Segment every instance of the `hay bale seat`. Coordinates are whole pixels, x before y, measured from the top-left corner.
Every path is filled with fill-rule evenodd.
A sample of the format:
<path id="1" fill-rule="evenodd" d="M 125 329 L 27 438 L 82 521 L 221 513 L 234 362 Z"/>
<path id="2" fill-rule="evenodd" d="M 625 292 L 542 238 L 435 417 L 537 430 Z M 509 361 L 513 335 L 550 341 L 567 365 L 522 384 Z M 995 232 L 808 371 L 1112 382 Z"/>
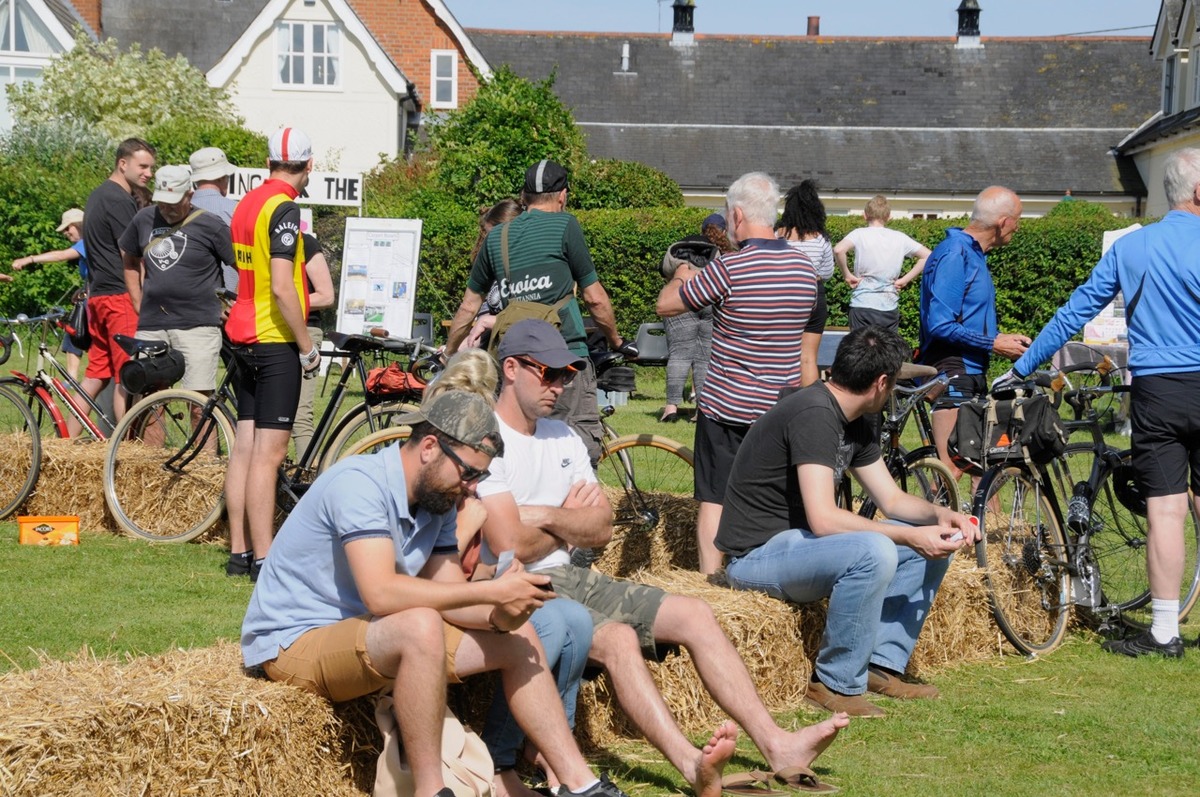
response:
<path id="1" fill-rule="evenodd" d="M 215 647 L 119 661 L 82 656 L 72 663 L 43 661 L 37 669 L 0 675 L 0 793 L 107 794 L 370 794 L 380 739 L 368 699 L 335 706 L 297 689 L 244 675 L 235 644 L 223 643 Z M 693 513 L 672 513 L 654 530 L 619 531 L 597 564 L 601 569 L 706 601 L 741 654 L 768 708 L 777 714 L 799 708 L 824 623 L 824 604 L 795 606 L 754 593 L 736 591 L 677 564 L 695 562 Z M 909 668 L 923 677 L 949 665 L 1000 654 L 1001 640 L 991 620 L 981 574 L 968 557 L 959 557 L 949 571 Z M 684 650 L 648 666 L 684 731 L 693 735 L 704 734 L 724 718 L 702 686 Z M 577 733 L 585 750 L 598 750 L 637 734 L 616 705 L 604 675 L 581 689 Z M 492 691 L 492 679 L 483 676 L 451 690 L 451 704 L 465 721 L 479 728 Z M 627 562 L 640 562 L 645 568 L 627 573 Z"/>

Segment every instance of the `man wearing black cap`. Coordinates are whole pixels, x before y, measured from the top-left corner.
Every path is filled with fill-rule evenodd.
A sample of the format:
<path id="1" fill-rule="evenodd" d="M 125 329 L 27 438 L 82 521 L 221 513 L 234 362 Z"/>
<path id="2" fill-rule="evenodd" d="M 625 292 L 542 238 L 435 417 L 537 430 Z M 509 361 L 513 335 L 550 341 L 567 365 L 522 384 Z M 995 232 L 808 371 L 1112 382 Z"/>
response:
<path id="1" fill-rule="evenodd" d="M 730 721 L 719 726 L 703 749 L 692 744 L 675 723 L 642 658 L 643 651 L 653 656 L 656 643 L 679 644 L 688 649 L 706 689 L 723 709 L 745 728 L 774 771 L 791 767 L 798 776 L 812 776 L 806 769 L 849 721 L 843 714 L 791 733 L 779 727 L 763 705 L 747 669 L 705 602 L 571 565 L 569 546 L 592 547 L 606 544 L 612 535 L 612 509 L 586 462 L 584 449 L 563 423 L 547 418 L 558 394 L 580 371 L 585 362 L 567 349 L 554 327 L 542 320 L 524 320 L 513 326 L 500 344 L 501 390 L 495 409 L 507 456 L 492 465 L 493 475 L 476 490 L 485 507 L 483 562 L 496 562 L 500 552 L 512 551 L 531 573 L 550 575 L 556 595 L 584 604 L 596 625 L 588 661 L 606 670 L 622 708 L 640 731 L 665 755 L 701 797 L 720 797 L 722 771 L 732 754 L 739 727 Z"/>
<path id="2" fill-rule="evenodd" d="M 572 352 L 586 360 L 588 352 L 582 316 L 577 303 L 570 298 L 578 286 L 595 324 L 613 349 L 635 358 L 638 350 L 618 334 L 610 298 L 599 280 L 578 220 L 564 211 L 568 190 L 567 171 L 554 161 L 542 160 L 527 169 L 522 199 L 528 210 L 513 220 L 492 229 L 474 262 L 462 302 L 452 321 L 446 351 L 453 355 L 463 340 L 492 284 L 499 282 L 503 305 L 518 300 L 554 306 L 566 300 L 559 310 L 562 334 Z M 583 439 L 593 463 L 599 459 L 603 434 L 595 398 L 595 373 L 589 361 L 585 369 L 562 394 L 552 417 L 567 421 Z"/>
<path id="3" fill-rule="evenodd" d="M 413 426 L 409 440 L 375 454 L 348 458 L 321 474 L 287 518 L 263 565 L 242 626 L 242 652 L 246 667 L 260 666 L 268 677 L 340 702 L 391 687 L 404 750 L 419 797 L 454 797 L 442 777 L 441 737 L 446 681 L 498 669 L 515 717 L 549 762 L 569 796 L 625 797 L 615 785 L 592 774 L 574 741 L 537 635 L 525 620 L 553 596 L 546 577 L 526 572 L 518 563 L 492 581 L 466 582 L 458 560 L 455 505 L 489 475 L 489 467 L 504 448 L 490 404 L 476 393 L 449 390 L 398 421 Z"/>

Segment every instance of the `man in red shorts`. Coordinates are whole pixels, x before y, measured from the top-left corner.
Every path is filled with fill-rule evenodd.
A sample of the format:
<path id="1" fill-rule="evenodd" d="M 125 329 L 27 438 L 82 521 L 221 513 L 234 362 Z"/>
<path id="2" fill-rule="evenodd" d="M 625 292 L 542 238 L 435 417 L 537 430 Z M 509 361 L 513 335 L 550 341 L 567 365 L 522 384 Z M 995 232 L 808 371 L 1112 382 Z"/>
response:
<path id="1" fill-rule="evenodd" d="M 83 238 L 89 259 L 88 302 L 88 326 L 93 341 L 88 353 L 88 362 L 82 387 L 94 399 L 114 378 L 119 384 L 119 370 L 129 356 L 113 341 L 116 333 L 134 337 L 138 324 L 138 316 L 129 297 L 124 278 L 124 266 L 118 241 L 138 209 L 131 194 L 135 185 L 145 187 L 151 178 L 157 153 L 153 147 L 141 139 L 131 138 L 121 142 L 116 152 L 114 169 L 108 179 L 91 193 L 85 206 Z M 127 407 L 128 396 L 119 385 L 112 395 L 115 420 L 120 421 Z M 82 426 L 72 417 L 67 420 L 71 436 L 78 435 Z"/>
<path id="2" fill-rule="evenodd" d="M 308 296 L 299 208 L 295 201 L 308 182 L 313 165 L 311 143 L 306 134 L 294 128 L 280 128 L 268 141 L 268 179 L 241 199 L 231 220 L 231 234 L 239 275 L 238 296 L 224 328 L 234 348 L 238 369 L 237 399 L 238 409 L 237 437 L 229 461 L 225 490 L 231 537 L 231 557 L 226 569 L 229 575 L 249 575 L 254 581 L 272 543 L 277 471 L 285 457 L 299 400 L 301 379 L 316 375 L 320 355 L 307 330 Z"/>

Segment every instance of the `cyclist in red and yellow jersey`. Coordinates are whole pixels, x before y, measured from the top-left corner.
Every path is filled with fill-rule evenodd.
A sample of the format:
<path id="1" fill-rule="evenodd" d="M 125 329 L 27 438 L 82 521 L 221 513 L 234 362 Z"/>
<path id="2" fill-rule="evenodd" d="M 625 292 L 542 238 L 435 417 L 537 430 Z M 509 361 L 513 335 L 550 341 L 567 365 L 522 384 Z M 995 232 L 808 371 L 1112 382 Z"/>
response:
<path id="1" fill-rule="evenodd" d="M 296 128 L 280 128 L 269 138 L 268 179 L 241 199 L 232 217 L 231 232 L 239 276 L 238 296 L 224 328 L 233 346 L 239 370 L 237 437 L 230 457 L 225 489 L 231 537 L 231 555 L 227 570 L 228 575 L 249 574 L 254 581 L 272 541 L 277 470 L 286 454 L 300 393 L 301 378 L 315 377 L 320 357 L 307 330 L 308 297 L 299 207 L 294 201 L 308 182 L 313 163 L 311 141 Z"/>

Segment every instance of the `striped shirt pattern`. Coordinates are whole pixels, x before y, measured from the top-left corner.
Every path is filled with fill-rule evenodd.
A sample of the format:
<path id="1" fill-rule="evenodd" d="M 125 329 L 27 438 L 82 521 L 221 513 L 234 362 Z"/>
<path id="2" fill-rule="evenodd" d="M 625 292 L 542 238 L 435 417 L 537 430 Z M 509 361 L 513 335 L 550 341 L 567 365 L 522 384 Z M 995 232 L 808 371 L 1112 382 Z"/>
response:
<path id="1" fill-rule="evenodd" d="M 818 280 L 812 262 L 785 241 L 774 239 L 750 239 L 742 250 L 720 256 L 681 287 L 681 299 L 692 312 L 709 305 L 714 306 L 712 357 L 703 390 L 698 399 L 698 406 L 708 417 L 730 424 L 749 425 L 776 403 L 781 388 L 800 385 L 801 340 L 816 302 Z"/>

